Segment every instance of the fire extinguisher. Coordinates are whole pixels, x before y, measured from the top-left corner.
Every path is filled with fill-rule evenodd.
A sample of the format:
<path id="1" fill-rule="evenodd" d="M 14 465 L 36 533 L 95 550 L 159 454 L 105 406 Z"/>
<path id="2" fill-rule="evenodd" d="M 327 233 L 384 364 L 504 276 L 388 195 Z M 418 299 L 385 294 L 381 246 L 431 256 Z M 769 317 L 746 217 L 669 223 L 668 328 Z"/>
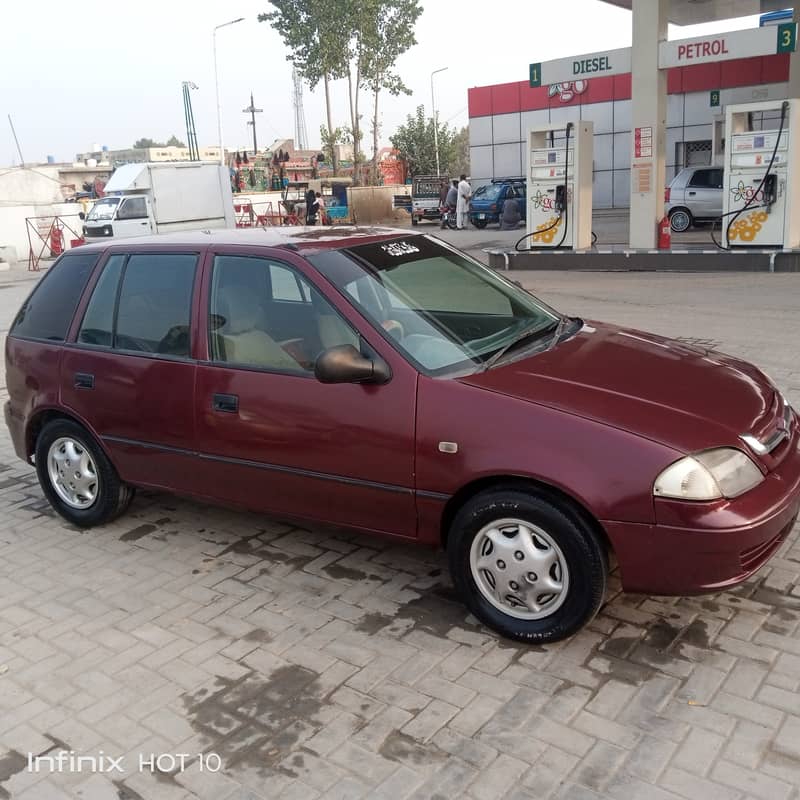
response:
<path id="1" fill-rule="evenodd" d="M 53 224 L 50 234 L 50 241 L 49 245 L 50 247 L 51 257 L 56 257 L 62 254 L 64 250 L 64 239 L 62 230 L 55 224 Z"/>
<path id="2" fill-rule="evenodd" d="M 663 250 L 669 250 L 671 247 L 671 224 L 668 215 L 665 215 L 659 223 L 658 249 Z"/>

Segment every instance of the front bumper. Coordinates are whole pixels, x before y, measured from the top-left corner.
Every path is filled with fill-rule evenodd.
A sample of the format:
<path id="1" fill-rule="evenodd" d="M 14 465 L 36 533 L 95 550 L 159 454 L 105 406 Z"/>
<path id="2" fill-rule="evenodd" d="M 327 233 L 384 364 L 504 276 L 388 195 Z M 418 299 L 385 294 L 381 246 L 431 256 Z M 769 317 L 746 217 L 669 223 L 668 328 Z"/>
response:
<path id="1" fill-rule="evenodd" d="M 656 524 L 649 525 L 606 520 L 602 523 L 610 539 L 619 563 L 623 588 L 627 591 L 651 594 L 684 595 L 721 591 L 743 582 L 761 568 L 772 556 L 791 533 L 800 509 L 800 445 L 796 425 L 795 434 L 781 463 L 760 485 L 735 499 L 708 503 L 694 503 L 661 499 L 656 499 Z"/>

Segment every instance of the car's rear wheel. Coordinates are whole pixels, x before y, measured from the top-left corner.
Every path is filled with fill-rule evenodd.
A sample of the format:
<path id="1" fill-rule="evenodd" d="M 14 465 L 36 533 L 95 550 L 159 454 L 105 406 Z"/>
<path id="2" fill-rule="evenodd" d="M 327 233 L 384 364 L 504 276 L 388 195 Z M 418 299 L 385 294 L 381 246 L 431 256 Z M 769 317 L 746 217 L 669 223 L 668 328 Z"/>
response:
<path id="1" fill-rule="evenodd" d="M 488 225 L 487 220 L 483 219 L 472 219 L 471 221 L 474 226 L 480 229 L 484 229 Z"/>
<path id="2" fill-rule="evenodd" d="M 691 212 L 687 209 L 679 208 L 671 211 L 669 217 L 672 231 L 679 233 L 687 231 L 693 225 L 693 218 Z"/>
<path id="3" fill-rule="evenodd" d="M 469 500 L 454 517 L 448 540 L 448 556 L 454 584 L 471 612 L 485 624 L 507 638 L 530 643 L 554 642 L 572 635 L 592 619 L 604 600 L 608 568 L 606 551 L 592 530 L 571 510 L 547 498 L 515 489 L 499 489 L 482 493 Z"/>
<path id="4" fill-rule="evenodd" d="M 45 424 L 36 441 L 35 462 L 40 485 L 51 506 L 63 517 L 79 527 L 90 527 L 106 523 L 122 513 L 129 506 L 134 494 L 134 489 L 121 481 L 113 466 L 95 440 L 81 425 L 66 419 L 57 419 Z"/>

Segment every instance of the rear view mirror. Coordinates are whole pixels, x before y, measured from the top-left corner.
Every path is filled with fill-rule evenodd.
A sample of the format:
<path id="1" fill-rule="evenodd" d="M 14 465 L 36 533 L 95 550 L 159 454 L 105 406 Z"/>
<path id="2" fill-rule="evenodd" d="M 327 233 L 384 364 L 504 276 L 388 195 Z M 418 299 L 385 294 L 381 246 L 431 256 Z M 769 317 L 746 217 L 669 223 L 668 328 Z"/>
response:
<path id="1" fill-rule="evenodd" d="M 82 220 L 82 221 L 86 219 L 86 216 L 84 212 L 82 210 L 78 215 L 80 220 Z"/>
<path id="2" fill-rule="evenodd" d="M 352 344 L 334 346 L 325 350 L 317 358 L 314 371 L 317 379 L 323 383 L 370 383 L 381 384 L 389 381 L 391 377 L 391 371 L 388 364 L 376 354 L 372 359 L 362 355 Z"/>

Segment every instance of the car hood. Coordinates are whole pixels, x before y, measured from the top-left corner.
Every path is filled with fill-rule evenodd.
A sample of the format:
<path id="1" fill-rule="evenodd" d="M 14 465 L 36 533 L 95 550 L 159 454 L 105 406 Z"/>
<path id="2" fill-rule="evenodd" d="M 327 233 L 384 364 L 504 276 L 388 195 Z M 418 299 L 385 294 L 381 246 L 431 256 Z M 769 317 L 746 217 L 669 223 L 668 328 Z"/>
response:
<path id="1" fill-rule="evenodd" d="M 738 437 L 749 432 L 760 439 L 774 421 L 777 402 L 775 389 L 757 368 L 746 362 L 709 350 L 640 331 L 593 322 L 584 324 L 579 331 L 548 351 L 499 365 L 486 372 L 460 378 L 464 383 L 584 417 L 640 435 L 686 453 L 721 445 L 742 446 Z"/>

